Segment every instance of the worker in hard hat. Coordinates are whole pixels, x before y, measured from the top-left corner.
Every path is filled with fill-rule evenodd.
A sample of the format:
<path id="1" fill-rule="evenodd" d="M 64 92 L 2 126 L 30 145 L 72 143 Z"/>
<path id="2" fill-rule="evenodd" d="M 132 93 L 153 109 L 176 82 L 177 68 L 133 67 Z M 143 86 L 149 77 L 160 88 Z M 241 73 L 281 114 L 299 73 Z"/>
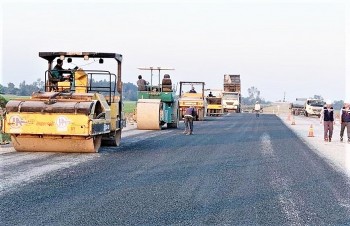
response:
<path id="1" fill-rule="evenodd" d="M 324 107 L 321 112 L 320 119 L 320 123 L 324 125 L 324 141 L 329 142 L 331 142 L 333 133 L 333 126 L 335 123 L 334 116 L 334 112 L 331 101 L 326 101 L 326 105 Z"/>
<path id="2" fill-rule="evenodd" d="M 197 115 L 197 112 L 194 106 L 189 106 L 191 107 L 187 108 L 185 114 L 184 113 L 185 130 L 183 133 L 187 135 L 192 135 L 193 133 L 193 122 Z"/>

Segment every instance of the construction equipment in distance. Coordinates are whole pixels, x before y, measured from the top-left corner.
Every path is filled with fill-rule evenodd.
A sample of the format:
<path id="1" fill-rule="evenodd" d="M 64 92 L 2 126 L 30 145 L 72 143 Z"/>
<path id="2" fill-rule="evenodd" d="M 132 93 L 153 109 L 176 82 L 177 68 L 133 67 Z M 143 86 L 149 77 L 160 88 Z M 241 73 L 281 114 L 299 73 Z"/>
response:
<path id="1" fill-rule="evenodd" d="M 193 106 L 197 111 L 197 115 L 196 120 L 201 121 L 205 119 L 207 106 L 204 91 L 205 82 L 192 82 L 182 81 L 178 84 L 180 84 L 180 97 L 179 101 L 180 109 L 180 114 L 183 119 L 185 112 L 188 107 Z M 201 88 L 197 91 L 193 92 L 190 90 L 195 87 L 199 87 Z M 185 93 L 184 90 L 184 86 L 187 87 L 187 91 Z"/>
<path id="2" fill-rule="evenodd" d="M 218 116 L 223 115 L 224 111 L 223 112 L 222 99 L 222 90 L 218 89 L 207 89 L 204 91 L 208 91 L 213 95 L 209 95 L 206 97 L 207 105 L 207 116 Z"/>
<path id="3" fill-rule="evenodd" d="M 224 86 L 223 84 L 224 91 L 222 94 L 222 101 L 224 112 L 234 111 L 238 113 L 242 112 L 241 111 L 241 84 L 240 75 L 233 75 L 225 74 L 224 77 Z"/>
<path id="4" fill-rule="evenodd" d="M 98 152 L 101 145 L 114 146 L 119 146 L 123 124 L 122 119 L 122 88 L 121 73 L 122 55 L 114 53 L 84 52 L 39 52 L 39 57 L 48 61 L 48 69 L 45 73 L 45 91 L 41 91 L 33 93 L 30 99 L 24 99 L 12 100 L 7 103 L 3 127 L 4 132 L 10 134 L 13 145 L 16 151 L 68 152 Z M 72 58 L 78 61 L 93 59 L 98 59 L 98 63 L 103 63 L 105 59 L 112 59 L 116 60 L 117 64 L 116 68 L 117 74 L 103 70 L 84 70 L 80 68 L 62 71 L 52 70 L 52 62 L 58 58 L 62 60 L 67 59 L 68 64 L 72 62 Z M 68 80 L 53 78 L 54 73 L 69 74 Z M 96 81 L 100 78 L 106 80 L 108 85 L 103 86 Z"/>
<path id="5" fill-rule="evenodd" d="M 166 124 L 167 128 L 177 128 L 179 124 L 179 108 L 178 99 L 176 96 L 176 91 L 173 87 L 169 74 L 165 74 L 161 82 L 161 77 L 160 72 L 166 70 L 175 70 L 173 69 L 157 67 L 147 67 L 145 68 L 138 68 L 141 70 L 146 70 L 151 72 L 151 79 L 149 84 L 145 86 L 145 90 L 139 90 L 138 92 L 137 111 L 136 115 L 137 127 L 138 129 L 147 130 L 160 130 L 162 126 Z M 157 81 L 154 85 L 153 75 L 153 71 L 158 71 L 158 84 Z"/>

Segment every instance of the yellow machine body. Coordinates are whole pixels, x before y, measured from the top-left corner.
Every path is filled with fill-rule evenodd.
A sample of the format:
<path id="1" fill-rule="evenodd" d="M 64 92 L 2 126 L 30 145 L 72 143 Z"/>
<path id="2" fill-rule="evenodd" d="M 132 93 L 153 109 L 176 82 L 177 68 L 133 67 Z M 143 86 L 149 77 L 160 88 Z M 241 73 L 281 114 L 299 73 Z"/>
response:
<path id="1" fill-rule="evenodd" d="M 2 129 L 4 133 L 10 134 L 13 145 L 16 151 L 70 152 L 98 152 L 101 145 L 112 146 L 119 146 L 121 137 L 122 124 L 122 103 L 120 97 L 122 94 L 121 67 L 122 55 L 114 53 L 80 52 L 40 52 L 38 55 L 48 61 L 48 69 L 45 73 L 45 90 L 48 92 L 37 92 L 33 93 L 30 99 L 23 99 L 11 100 L 6 104 Z M 108 58 L 117 60 L 118 65 L 116 74 L 103 70 L 89 70 L 85 71 L 77 67 L 72 70 L 62 70 L 52 69 L 52 64 L 55 59 L 63 57 L 68 57 L 68 62 L 75 58 L 99 58 L 102 63 L 102 58 Z M 94 85 L 94 78 L 104 76 L 104 80 L 109 81 L 108 86 L 102 86 Z M 90 80 L 92 84 L 88 84 Z"/>
<path id="2" fill-rule="evenodd" d="M 203 97 L 202 93 L 183 93 L 180 98 L 179 101 L 180 115 L 183 117 L 187 108 L 191 106 L 193 106 L 196 108 L 198 116 L 198 120 L 203 120 L 206 114 L 206 110 L 207 106 L 206 102 Z"/>
<path id="3" fill-rule="evenodd" d="M 207 115 L 212 116 L 218 116 L 223 114 L 222 97 L 207 97 L 207 104 L 208 102 L 207 109 Z"/>
<path id="4" fill-rule="evenodd" d="M 3 131 L 11 135 L 11 139 L 16 150 L 19 151 L 48 151 L 71 152 L 96 152 L 101 144 L 101 141 L 104 135 L 108 135 L 112 131 L 120 132 L 120 128 L 117 128 L 117 118 L 118 106 L 116 103 L 112 103 L 110 108 L 103 95 L 97 93 L 93 94 L 88 93 L 82 94 L 74 94 L 67 96 L 56 96 L 58 92 L 47 92 L 33 95 L 31 99 L 19 100 L 12 100 L 6 106 L 6 114 L 3 120 Z M 98 118 L 100 114 L 103 115 L 103 119 Z M 56 99 L 53 100 L 54 95 Z"/>
<path id="5" fill-rule="evenodd" d="M 49 114 L 45 115 L 40 113 L 23 113 L 11 112 L 6 115 L 7 120 L 5 126 L 5 133 L 16 134 L 22 134 L 55 135 L 72 135 L 87 136 L 92 134 L 92 122 L 87 115 L 76 114 Z"/>

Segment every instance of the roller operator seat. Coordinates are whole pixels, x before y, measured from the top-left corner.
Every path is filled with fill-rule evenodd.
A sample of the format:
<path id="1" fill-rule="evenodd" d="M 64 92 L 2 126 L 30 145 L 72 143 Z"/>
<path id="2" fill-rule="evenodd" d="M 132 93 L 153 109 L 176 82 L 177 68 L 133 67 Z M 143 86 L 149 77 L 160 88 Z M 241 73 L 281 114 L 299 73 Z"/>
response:
<path id="1" fill-rule="evenodd" d="M 162 91 L 165 92 L 171 92 L 172 90 L 172 82 L 170 78 L 170 75 L 169 74 L 165 74 L 163 79 L 162 82 Z"/>

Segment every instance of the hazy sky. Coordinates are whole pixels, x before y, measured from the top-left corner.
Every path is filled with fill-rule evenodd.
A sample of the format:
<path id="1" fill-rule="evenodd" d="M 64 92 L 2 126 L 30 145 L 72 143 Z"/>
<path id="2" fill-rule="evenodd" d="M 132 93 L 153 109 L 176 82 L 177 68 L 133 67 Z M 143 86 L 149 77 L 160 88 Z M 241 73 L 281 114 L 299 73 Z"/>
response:
<path id="1" fill-rule="evenodd" d="M 287 100 L 293 100 L 297 97 L 309 97 L 316 94 L 331 100 L 350 99 L 350 93 L 345 91 L 350 89 L 349 68 L 350 10 L 349 1 L 335 0 L 284 0 L 247 0 L 225 1 L 221 0 L 205 1 L 178 0 L 174 1 L 91 1 L 87 0 L 51 1 L 30 1 L 3 0 L 1 4 L 1 84 L 6 85 L 11 81 L 17 85 L 24 80 L 29 83 L 44 77 L 44 72 L 47 68 L 47 62 L 37 56 L 39 51 L 72 51 L 115 52 L 123 55 L 122 82 L 132 82 L 136 84 L 137 76 L 140 72 L 137 67 L 154 66 L 171 67 L 176 69 L 170 73 L 173 83 L 181 81 L 206 81 L 206 88 L 222 88 L 223 74 L 241 74 L 242 94 L 247 97 L 247 89 L 252 86 L 257 87 L 266 100 L 282 100 L 285 92 Z M 149 81 L 149 74 L 142 74 Z"/>

